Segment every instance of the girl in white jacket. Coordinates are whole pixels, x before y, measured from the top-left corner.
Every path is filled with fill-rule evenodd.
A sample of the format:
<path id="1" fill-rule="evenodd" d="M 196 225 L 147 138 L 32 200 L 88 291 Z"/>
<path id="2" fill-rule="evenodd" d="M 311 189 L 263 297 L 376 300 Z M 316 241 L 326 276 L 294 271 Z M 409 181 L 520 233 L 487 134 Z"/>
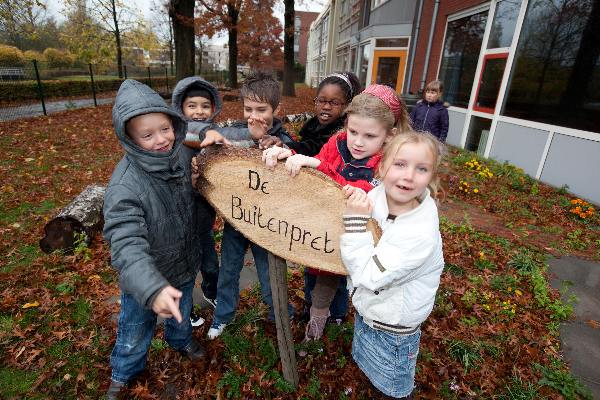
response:
<path id="1" fill-rule="evenodd" d="M 345 185 L 344 190 L 347 200 L 344 221 L 346 232 L 341 238 L 341 256 L 350 276 L 352 299 L 356 312 L 352 354 L 357 364 L 378 390 L 393 398 L 412 398 L 416 361 L 419 348 L 420 326 L 432 310 L 444 263 L 437 208 L 433 196 L 437 191 L 437 173 L 441 158 L 441 144 L 430 134 L 410 131 L 399 134 L 387 144 L 379 168 L 379 175 L 382 183 L 367 194 L 358 188 Z M 366 228 L 367 220 L 371 217 L 377 221 L 383 232 L 378 242 Z"/>

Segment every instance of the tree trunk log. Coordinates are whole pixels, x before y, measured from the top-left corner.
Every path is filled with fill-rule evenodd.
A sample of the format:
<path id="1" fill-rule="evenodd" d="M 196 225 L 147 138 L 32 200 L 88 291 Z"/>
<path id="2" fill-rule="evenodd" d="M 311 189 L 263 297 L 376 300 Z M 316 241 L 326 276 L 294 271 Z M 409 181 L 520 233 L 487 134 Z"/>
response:
<path id="1" fill-rule="evenodd" d="M 288 305 L 287 266 L 285 260 L 269 252 L 269 274 L 276 325 L 278 344 L 284 379 L 296 389 L 298 386 L 299 378 L 293 340 L 288 311 Z"/>
<path id="2" fill-rule="evenodd" d="M 101 229 L 103 225 L 103 216 L 102 211 L 104 195 L 106 188 L 102 186 L 94 185 L 90 185 L 85 189 L 68 205 L 54 218 L 47 223 L 44 228 L 45 235 L 39 242 L 40 247 L 44 252 L 49 253 L 56 250 L 61 250 L 72 251 L 76 244 L 77 234 L 84 233 L 86 243 L 90 244 L 92 238 L 95 232 Z"/>

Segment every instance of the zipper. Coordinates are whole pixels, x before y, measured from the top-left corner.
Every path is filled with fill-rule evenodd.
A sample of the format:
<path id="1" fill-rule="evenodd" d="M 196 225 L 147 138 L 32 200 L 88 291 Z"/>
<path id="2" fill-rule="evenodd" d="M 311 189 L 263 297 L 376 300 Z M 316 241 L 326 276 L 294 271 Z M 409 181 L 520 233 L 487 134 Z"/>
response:
<path id="1" fill-rule="evenodd" d="M 425 117 L 423 121 L 422 129 L 420 130 L 426 130 L 424 129 L 425 125 L 425 122 L 426 124 L 428 114 L 430 107 L 429 102 L 427 105 L 427 108 L 428 106 Z"/>

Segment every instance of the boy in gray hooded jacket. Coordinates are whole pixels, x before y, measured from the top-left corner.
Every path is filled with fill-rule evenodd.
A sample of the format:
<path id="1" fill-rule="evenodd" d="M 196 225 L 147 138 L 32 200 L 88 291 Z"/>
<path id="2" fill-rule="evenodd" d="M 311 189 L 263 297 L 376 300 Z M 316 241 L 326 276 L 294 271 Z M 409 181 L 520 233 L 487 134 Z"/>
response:
<path id="1" fill-rule="evenodd" d="M 112 372 L 107 398 L 115 398 L 124 385 L 145 368 L 147 354 L 157 321 L 157 315 L 165 318 L 165 339 L 175 349 L 192 360 L 203 358 L 206 352 L 193 338 L 189 317 L 192 306 L 192 292 L 202 255 L 202 247 L 197 245 L 211 228 L 212 219 L 207 203 L 192 187 L 190 164 L 195 151 L 182 145 L 188 126 L 180 115 L 167 105 L 161 97 L 149 87 L 134 80 L 125 80 L 119 89 L 113 109 L 113 126 L 125 153 L 113 173 L 104 198 L 104 236 L 110 245 L 112 265 L 118 270 L 121 293 L 121 305 L 116 342 L 110 357 Z"/>

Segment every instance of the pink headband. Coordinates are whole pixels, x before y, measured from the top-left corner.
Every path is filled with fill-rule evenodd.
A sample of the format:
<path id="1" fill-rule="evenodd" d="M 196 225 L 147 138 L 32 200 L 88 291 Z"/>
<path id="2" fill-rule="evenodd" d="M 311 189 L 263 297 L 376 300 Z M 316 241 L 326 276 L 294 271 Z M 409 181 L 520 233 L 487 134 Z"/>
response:
<path id="1" fill-rule="evenodd" d="M 366 93 L 374 96 L 378 98 L 384 102 L 388 106 L 392 112 L 395 118 L 395 122 L 397 123 L 401 115 L 402 106 L 394 90 L 388 86 L 379 84 L 372 84 L 367 87 L 362 93 Z"/>

